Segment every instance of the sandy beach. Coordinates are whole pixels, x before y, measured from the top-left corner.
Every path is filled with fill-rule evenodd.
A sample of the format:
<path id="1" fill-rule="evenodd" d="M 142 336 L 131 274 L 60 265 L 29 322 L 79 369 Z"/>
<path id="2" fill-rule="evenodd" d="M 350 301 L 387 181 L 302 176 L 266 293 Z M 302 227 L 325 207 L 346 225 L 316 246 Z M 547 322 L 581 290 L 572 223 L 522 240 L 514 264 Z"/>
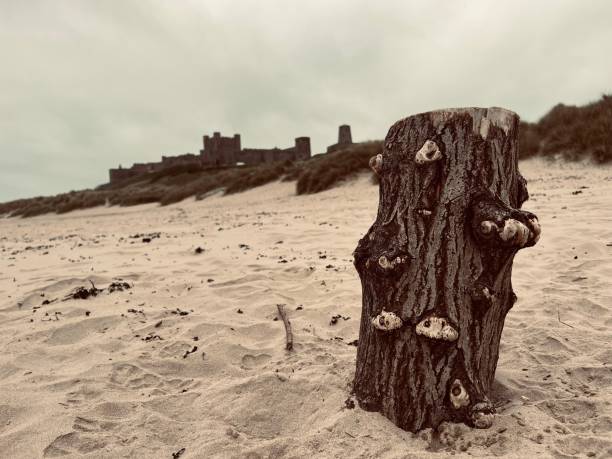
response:
<path id="1" fill-rule="evenodd" d="M 514 261 L 513 284 L 519 300 L 506 318 L 493 396 L 498 414 L 491 430 L 476 430 L 461 424 L 445 424 L 439 437 L 428 430 L 414 434 L 400 430 L 380 414 L 365 412 L 347 402 L 353 377 L 361 307 L 361 284 L 352 264 L 352 250 L 375 219 L 379 191 L 366 174 L 327 192 L 295 197 L 295 183 L 279 182 L 231 196 L 215 195 L 199 202 L 191 199 L 172 206 L 103 207 L 61 215 L 46 215 L 29 219 L 0 219 L 0 458 L 80 457 L 107 458 L 310 458 L 612 457 L 612 210 L 612 168 L 531 160 L 520 163 L 532 197 L 523 207 L 538 214 L 544 232 L 538 246 L 521 251 Z M 293 327 L 294 351 L 285 351 L 285 330 L 276 306 L 284 303 Z M 102 290 L 88 299 L 64 298 L 77 287 L 93 288 Z M 114 281 L 129 284 L 113 292 L 107 289 Z"/>

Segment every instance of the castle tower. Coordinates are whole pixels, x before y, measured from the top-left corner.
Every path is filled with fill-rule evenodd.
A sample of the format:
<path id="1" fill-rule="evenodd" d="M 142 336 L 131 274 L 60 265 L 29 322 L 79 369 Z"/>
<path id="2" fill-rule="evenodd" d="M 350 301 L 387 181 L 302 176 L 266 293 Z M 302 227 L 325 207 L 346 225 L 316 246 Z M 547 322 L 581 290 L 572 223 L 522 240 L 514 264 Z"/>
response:
<path id="1" fill-rule="evenodd" d="M 351 129 L 349 125 L 341 125 L 340 127 L 339 125 L 338 138 L 338 145 L 347 145 L 352 144 L 352 142 Z"/>
<path id="2" fill-rule="evenodd" d="M 311 152 L 310 137 L 299 137 L 295 139 L 295 156 L 297 160 L 308 160 L 311 156 Z"/>
<path id="3" fill-rule="evenodd" d="M 351 129 L 349 125 L 340 125 L 338 131 L 338 143 L 334 144 L 327 147 L 327 152 L 329 153 L 347 148 L 348 147 L 353 144 L 352 140 Z"/>
<path id="4" fill-rule="evenodd" d="M 203 147 L 200 151 L 200 160 L 203 165 L 209 165 L 212 163 L 211 154 L 212 147 L 211 140 L 209 135 L 203 135 Z"/>
<path id="5" fill-rule="evenodd" d="M 223 137 L 220 132 L 216 131 L 211 137 L 207 135 L 203 136 L 204 148 L 200 152 L 201 162 L 205 165 L 217 166 L 234 165 L 238 159 L 241 151 L 241 138 L 239 134 L 236 134 L 232 137 Z"/>

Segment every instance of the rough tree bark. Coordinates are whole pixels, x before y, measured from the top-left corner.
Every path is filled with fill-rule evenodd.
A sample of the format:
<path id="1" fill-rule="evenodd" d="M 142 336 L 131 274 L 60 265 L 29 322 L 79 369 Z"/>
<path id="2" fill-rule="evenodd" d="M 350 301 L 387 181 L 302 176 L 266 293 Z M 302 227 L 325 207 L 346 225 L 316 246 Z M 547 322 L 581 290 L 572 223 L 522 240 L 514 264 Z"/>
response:
<path id="1" fill-rule="evenodd" d="M 377 219 L 355 249 L 354 261 L 362 283 L 363 303 L 354 386 L 356 398 L 363 409 L 380 412 L 400 427 L 414 432 L 427 427 L 437 427 L 442 421 L 461 421 L 479 428 L 491 427 L 494 408 L 488 396 L 497 364 L 500 340 L 505 317 L 516 299 L 511 282 L 512 261 L 518 250 L 536 244 L 541 229 L 536 216 L 519 208 L 528 197 L 525 180 L 518 171 L 518 115 L 500 108 L 468 108 L 442 110 L 411 116 L 394 124 L 387 133 L 383 153 L 371 159 L 370 164 L 381 180 Z"/>

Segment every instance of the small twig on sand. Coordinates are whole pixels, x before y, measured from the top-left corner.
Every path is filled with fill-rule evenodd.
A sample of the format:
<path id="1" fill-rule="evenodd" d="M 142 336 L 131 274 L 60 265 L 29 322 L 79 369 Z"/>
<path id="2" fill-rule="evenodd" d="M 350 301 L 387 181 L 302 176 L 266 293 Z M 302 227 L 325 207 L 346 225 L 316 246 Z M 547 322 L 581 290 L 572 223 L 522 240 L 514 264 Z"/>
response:
<path id="1" fill-rule="evenodd" d="M 560 318 L 559 306 L 558 308 L 557 306 L 557 311 L 558 321 L 563 324 L 571 328 L 575 328 L 573 326 L 567 323 L 562 321 Z"/>
<path id="2" fill-rule="evenodd" d="M 291 325 L 284 308 L 285 304 L 277 304 L 277 308 L 280 315 L 283 321 L 286 331 L 286 350 L 293 350 L 293 336 L 292 334 Z"/>

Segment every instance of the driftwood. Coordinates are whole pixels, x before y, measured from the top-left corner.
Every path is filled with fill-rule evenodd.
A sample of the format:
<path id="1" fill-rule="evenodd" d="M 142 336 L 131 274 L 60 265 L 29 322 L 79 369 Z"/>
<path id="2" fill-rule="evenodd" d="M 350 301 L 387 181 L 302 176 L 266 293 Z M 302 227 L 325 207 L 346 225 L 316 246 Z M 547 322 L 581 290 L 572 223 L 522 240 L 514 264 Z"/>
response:
<path id="1" fill-rule="evenodd" d="M 285 304 L 277 304 L 277 308 L 280 315 L 283 321 L 285 327 L 286 333 L 286 350 L 293 350 L 293 336 L 292 332 L 291 325 L 286 312 L 284 308 Z"/>
<path id="2" fill-rule="evenodd" d="M 354 263 L 362 281 L 363 303 L 354 386 L 355 395 L 362 409 L 381 412 L 400 427 L 414 432 L 427 427 L 436 427 L 443 421 L 460 421 L 483 429 L 492 425 L 494 409 L 488 395 L 494 379 L 504 318 L 516 300 L 511 283 L 512 262 L 517 250 L 536 244 L 540 234 L 540 227 L 536 216 L 519 208 L 528 197 L 525 180 L 518 171 L 518 116 L 502 108 L 466 108 L 435 111 L 409 117 L 394 124 L 386 137 L 383 153 L 371 159 L 370 166 L 379 175 L 380 197 L 376 221 L 359 243 L 354 254 Z"/>

